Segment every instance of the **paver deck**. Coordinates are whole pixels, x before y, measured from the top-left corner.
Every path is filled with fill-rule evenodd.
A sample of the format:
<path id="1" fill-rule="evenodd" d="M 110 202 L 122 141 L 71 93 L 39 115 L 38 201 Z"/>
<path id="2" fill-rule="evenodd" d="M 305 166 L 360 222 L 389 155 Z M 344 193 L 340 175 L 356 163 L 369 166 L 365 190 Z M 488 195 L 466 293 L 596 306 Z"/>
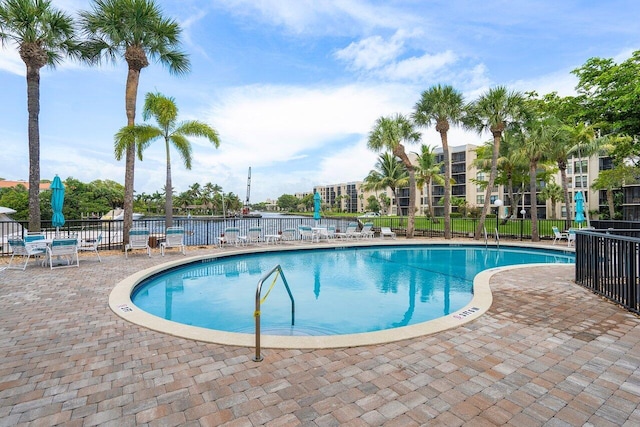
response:
<path id="1" fill-rule="evenodd" d="M 129 323 L 112 313 L 106 302 L 115 283 L 134 272 L 182 256 L 173 250 L 164 257 L 133 254 L 126 261 L 123 254 L 105 254 L 102 264 L 89 254 L 80 258 L 80 267 L 52 271 L 30 264 L 26 271 L 4 270 L 0 274 L 0 425 L 148 426 L 313 426 L 364 425 L 409 426 L 428 425 L 463 426 L 516 425 L 520 426 L 640 426 L 640 318 L 572 283 L 573 266 L 535 267 L 500 273 L 492 277 L 493 305 L 485 315 L 461 327 L 425 337 L 374 346 L 324 350 L 287 350 L 263 349 L 264 362 L 252 362 L 254 349 L 202 343 L 157 333 Z M 216 248 L 189 248 L 188 255 L 221 250 Z"/>

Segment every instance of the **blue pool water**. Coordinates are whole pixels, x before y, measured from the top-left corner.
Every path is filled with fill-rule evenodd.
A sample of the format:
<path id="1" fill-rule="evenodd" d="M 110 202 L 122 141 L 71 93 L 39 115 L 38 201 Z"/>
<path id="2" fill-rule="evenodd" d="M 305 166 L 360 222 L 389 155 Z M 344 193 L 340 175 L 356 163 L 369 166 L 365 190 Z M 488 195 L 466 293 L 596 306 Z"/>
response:
<path id="1" fill-rule="evenodd" d="M 131 298 L 133 303 L 141 309 L 154 315 L 180 323 L 223 331 L 253 333 L 255 328 L 254 310 L 256 286 L 263 274 L 280 264 L 295 299 L 295 326 L 291 326 L 291 303 L 281 279 L 277 280 L 261 309 L 261 333 L 275 335 L 334 335 L 376 331 L 424 322 L 455 312 L 468 304 L 472 297 L 472 282 L 475 275 L 486 268 L 529 263 L 574 263 L 574 254 L 550 251 L 504 248 L 499 249 L 464 246 L 385 246 L 271 252 L 220 258 L 194 263 L 164 272 L 145 281 L 137 286 Z M 270 278 L 264 282 L 263 297 L 274 281 Z"/>

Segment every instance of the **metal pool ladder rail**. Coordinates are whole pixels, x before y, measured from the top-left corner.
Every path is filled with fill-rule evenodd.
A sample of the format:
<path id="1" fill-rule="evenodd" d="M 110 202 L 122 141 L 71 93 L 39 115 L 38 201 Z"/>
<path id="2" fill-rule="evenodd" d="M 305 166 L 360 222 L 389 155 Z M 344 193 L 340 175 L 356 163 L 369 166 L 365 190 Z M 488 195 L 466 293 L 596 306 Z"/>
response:
<path id="1" fill-rule="evenodd" d="M 255 310 L 254 314 L 255 320 L 255 339 L 256 345 L 254 361 L 258 362 L 263 360 L 260 353 L 260 314 L 261 303 L 264 302 L 276 283 L 279 274 L 281 276 L 288 294 L 291 300 L 291 310 L 292 316 L 291 325 L 294 326 L 295 314 L 295 306 L 294 299 L 282 269 L 280 265 L 278 264 L 267 273 L 262 276 L 257 285 L 255 301 Z M 261 298 L 261 291 L 263 282 L 277 271 L 277 273 L 264 298 Z"/>

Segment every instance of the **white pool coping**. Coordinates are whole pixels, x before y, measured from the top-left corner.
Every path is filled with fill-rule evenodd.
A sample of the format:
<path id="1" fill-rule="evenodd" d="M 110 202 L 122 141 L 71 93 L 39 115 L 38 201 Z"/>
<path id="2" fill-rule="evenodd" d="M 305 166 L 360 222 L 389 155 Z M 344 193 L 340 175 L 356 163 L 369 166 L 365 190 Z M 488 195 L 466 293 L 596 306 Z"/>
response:
<path id="1" fill-rule="evenodd" d="M 132 323 L 156 331 L 170 335 L 205 342 L 233 346 L 252 347 L 256 345 L 255 334 L 227 332 L 182 324 L 164 319 L 141 310 L 132 303 L 131 295 L 135 287 L 147 278 L 168 269 L 200 261 L 249 253 L 315 249 L 338 247 L 387 246 L 413 245 L 436 246 L 446 245 L 453 246 L 471 245 L 478 246 L 477 242 L 469 243 L 449 242 L 391 241 L 370 240 L 345 244 L 313 244 L 289 247 L 277 246 L 262 246 L 189 257 L 165 263 L 138 272 L 117 283 L 109 297 L 109 306 L 115 314 Z M 475 276 L 473 283 L 473 296 L 469 304 L 454 313 L 429 321 L 408 326 L 372 332 L 325 336 L 291 336 L 261 335 L 260 342 L 262 348 L 294 349 L 322 349 L 351 347 L 380 344 L 424 336 L 461 326 L 478 318 L 490 308 L 493 300 L 489 284 L 492 276 L 500 272 L 550 264 L 525 264 L 490 269 L 483 271 Z M 510 244 L 505 246 L 516 246 L 522 248 L 557 250 L 567 252 L 560 248 Z"/>

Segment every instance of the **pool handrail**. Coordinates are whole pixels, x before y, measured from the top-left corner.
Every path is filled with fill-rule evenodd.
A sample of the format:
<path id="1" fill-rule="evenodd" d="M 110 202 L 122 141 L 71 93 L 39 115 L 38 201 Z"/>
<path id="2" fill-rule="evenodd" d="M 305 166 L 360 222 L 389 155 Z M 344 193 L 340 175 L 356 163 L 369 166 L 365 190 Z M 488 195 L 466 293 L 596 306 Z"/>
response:
<path id="1" fill-rule="evenodd" d="M 257 284 L 254 315 L 255 319 L 255 339 L 256 345 L 254 361 L 259 362 L 263 360 L 263 359 L 260 353 L 260 321 L 261 311 L 260 313 L 261 304 L 268 295 L 277 280 L 278 275 L 275 278 L 263 300 L 261 300 L 261 291 L 263 282 L 275 272 L 278 271 L 278 274 L 281 275 L 284 284 L 291 301 L 292 316 L 291 325 L 294 326 L 295 318 L 295 304 L 294 299 L 283 271 L 281 265 L 278 264 L 261 277 Z"/>

